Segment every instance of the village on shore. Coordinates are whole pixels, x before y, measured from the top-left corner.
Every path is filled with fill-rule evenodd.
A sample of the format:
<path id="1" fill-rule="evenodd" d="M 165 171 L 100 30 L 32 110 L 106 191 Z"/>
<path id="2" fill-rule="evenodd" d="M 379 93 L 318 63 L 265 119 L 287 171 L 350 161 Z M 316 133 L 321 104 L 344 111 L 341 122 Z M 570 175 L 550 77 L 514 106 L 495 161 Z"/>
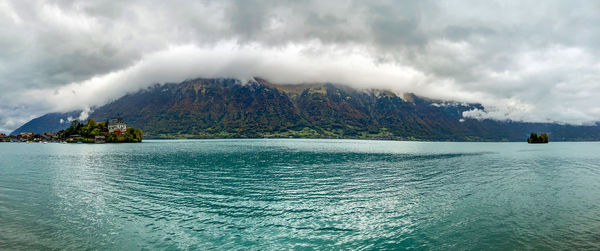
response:
<path id="1" fill-rule="evenodd" d="M 46 132 L 41 134 L 37 134 L 29 132 L 22 132 L 17 135 L 7 135 L 0 132 L 0 142 L 9 142 L 18 143 L 22 142 L 31 143 L 94 143 L 98 144 L 107 143 L 137 143 L 142 141 L 143 133 L 140 129 L 133 128 L 126 125 L 122 118 L 118 117 L 103 122 L 97 123 L 94 119 L 90 119 L 84 124 L 77 120 L 73 120 L 68 128 L 57 132 Z"/>

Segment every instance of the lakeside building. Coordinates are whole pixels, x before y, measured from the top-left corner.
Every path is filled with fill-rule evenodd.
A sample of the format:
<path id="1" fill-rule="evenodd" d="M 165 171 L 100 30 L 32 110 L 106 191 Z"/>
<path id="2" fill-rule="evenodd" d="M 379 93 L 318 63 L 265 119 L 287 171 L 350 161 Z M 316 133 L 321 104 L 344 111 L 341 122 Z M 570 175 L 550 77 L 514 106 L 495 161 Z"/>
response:
<path id="1" fill-rule="evenodd" d="M 24 142 L 32 141 L 35 134 L 33 133 L 26 133 L 24 132 L 17 135 L 17 141 Z"/>
<path id="2" fill-rule="evenodd" d="M 10 135 L 0 134 L 0 142 L 36 142 L 40 143 L 45 142 L 43 143 L 54 142 L 59 142 L 58 134 L 53 132 L 47 132 L 42 134 L 28 133 L 21 133 L 17 135 Z"/>
<path id="3" fill-rule="evenodd" d="M 104 136 L 95 136 L 95 138 L 94 143 L 99 144 L 107 143 L 106 142 L 106 137 Z"/>
<path id="4" fill-rule="evenodd" d="M 40 135 L 40 139 L 45 142 L 56 142 L 58 141 L 58 137 L 57 133 L 51 132 L 47 132 Z"/>
<path id="5" fill-rule="evenodd" d="M 119 118 L 113 118 L 109 120 L 108 127 L 109 133 L 117 132 L 118 133 L 122 133 L 126 132 L 126 125 L 123 121 L 121 117 L 117 117 Z"/>
<path id="6" fill-rule="evenodd" d="M 30 138 L 34 137 L 34 133 L 31 133 L 23 132 L 18 135 L 22 138 Z"/>

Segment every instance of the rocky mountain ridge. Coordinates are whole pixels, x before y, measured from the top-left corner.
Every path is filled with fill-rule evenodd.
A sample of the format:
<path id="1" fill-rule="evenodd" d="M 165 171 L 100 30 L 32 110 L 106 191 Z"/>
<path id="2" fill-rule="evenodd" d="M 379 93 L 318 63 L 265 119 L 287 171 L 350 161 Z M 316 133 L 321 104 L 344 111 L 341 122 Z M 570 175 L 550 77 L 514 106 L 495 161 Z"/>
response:
<path id="1" fill-rule="evenodd" d="M 366 138 L 408 140 L 474 141 L 524 141 L 531 132 L 548 132 L 551 140 L 600 140 L 600 126 L 576 126 L 541 123 L 528 123 L 507 121 L 479 120 L 462 117 L 463 112 L 474 109 L 485 109 L 480 105 L 438 101 L 409 94 L 401 96 L 386 90 L 358 90 L 346 86 L 330 84 L 277 85 L 260 78 L 246 83 L 236 79 L 198 79 L 153 86 L 124 96 L 106 105 L 95 108 L 90 118 L 103 121 L 119 114 L 131 125 L 142 129 L 148 138 L 237 138 L 278 137 L 329 138 Z"/>

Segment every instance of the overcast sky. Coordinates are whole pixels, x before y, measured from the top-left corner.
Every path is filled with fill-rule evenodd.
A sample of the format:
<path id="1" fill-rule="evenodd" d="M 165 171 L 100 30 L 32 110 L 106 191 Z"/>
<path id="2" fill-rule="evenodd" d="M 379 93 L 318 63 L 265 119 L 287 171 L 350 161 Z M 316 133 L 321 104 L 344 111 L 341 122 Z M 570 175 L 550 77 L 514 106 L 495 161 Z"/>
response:
<path id="1" fill-rule="evenodd" d="M 234 77 L 243 79 L 259 76 L 278 83 L 329 82 L 346 84 L 361 88 L 386 88 L 401 92 L 410 92 L 433 98 L 482 103 L 488 112 L 470 111 L 467 116 L 529 121 L 585 124 L 600 120 L 600 1 L 279 1 L 109 1 L 20 1 L 0 0 L 0 131 L 10 131 L 32 118 L 50 112 L 83 109 L 106 103 L 124 94 L 155 83 L 176 82 L 195 77 Z"/>

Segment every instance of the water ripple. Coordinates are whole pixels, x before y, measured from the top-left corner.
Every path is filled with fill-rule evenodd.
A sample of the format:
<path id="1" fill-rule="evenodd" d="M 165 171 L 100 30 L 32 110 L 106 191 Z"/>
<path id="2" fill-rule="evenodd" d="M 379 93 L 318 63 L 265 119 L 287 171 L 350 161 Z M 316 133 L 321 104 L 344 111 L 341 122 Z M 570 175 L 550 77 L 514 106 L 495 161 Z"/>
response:
<path id="1" fill-rule="evenodd" d="M 4 161 L 0 171 L 0 249 L 255 249 L 347 249 L 360 250 L 383 249 L 463 249 L 467 250 L 498 249 L 598 249 L 600 245 L 600 169 L 599 144 L 558 143 L 541 146 L 513 143 L 440 143 L 326 140 L 198 140 L 194 141 L 154 141 L 131 145 L 72 145 L 0 144 L 0 154 Z"/>

